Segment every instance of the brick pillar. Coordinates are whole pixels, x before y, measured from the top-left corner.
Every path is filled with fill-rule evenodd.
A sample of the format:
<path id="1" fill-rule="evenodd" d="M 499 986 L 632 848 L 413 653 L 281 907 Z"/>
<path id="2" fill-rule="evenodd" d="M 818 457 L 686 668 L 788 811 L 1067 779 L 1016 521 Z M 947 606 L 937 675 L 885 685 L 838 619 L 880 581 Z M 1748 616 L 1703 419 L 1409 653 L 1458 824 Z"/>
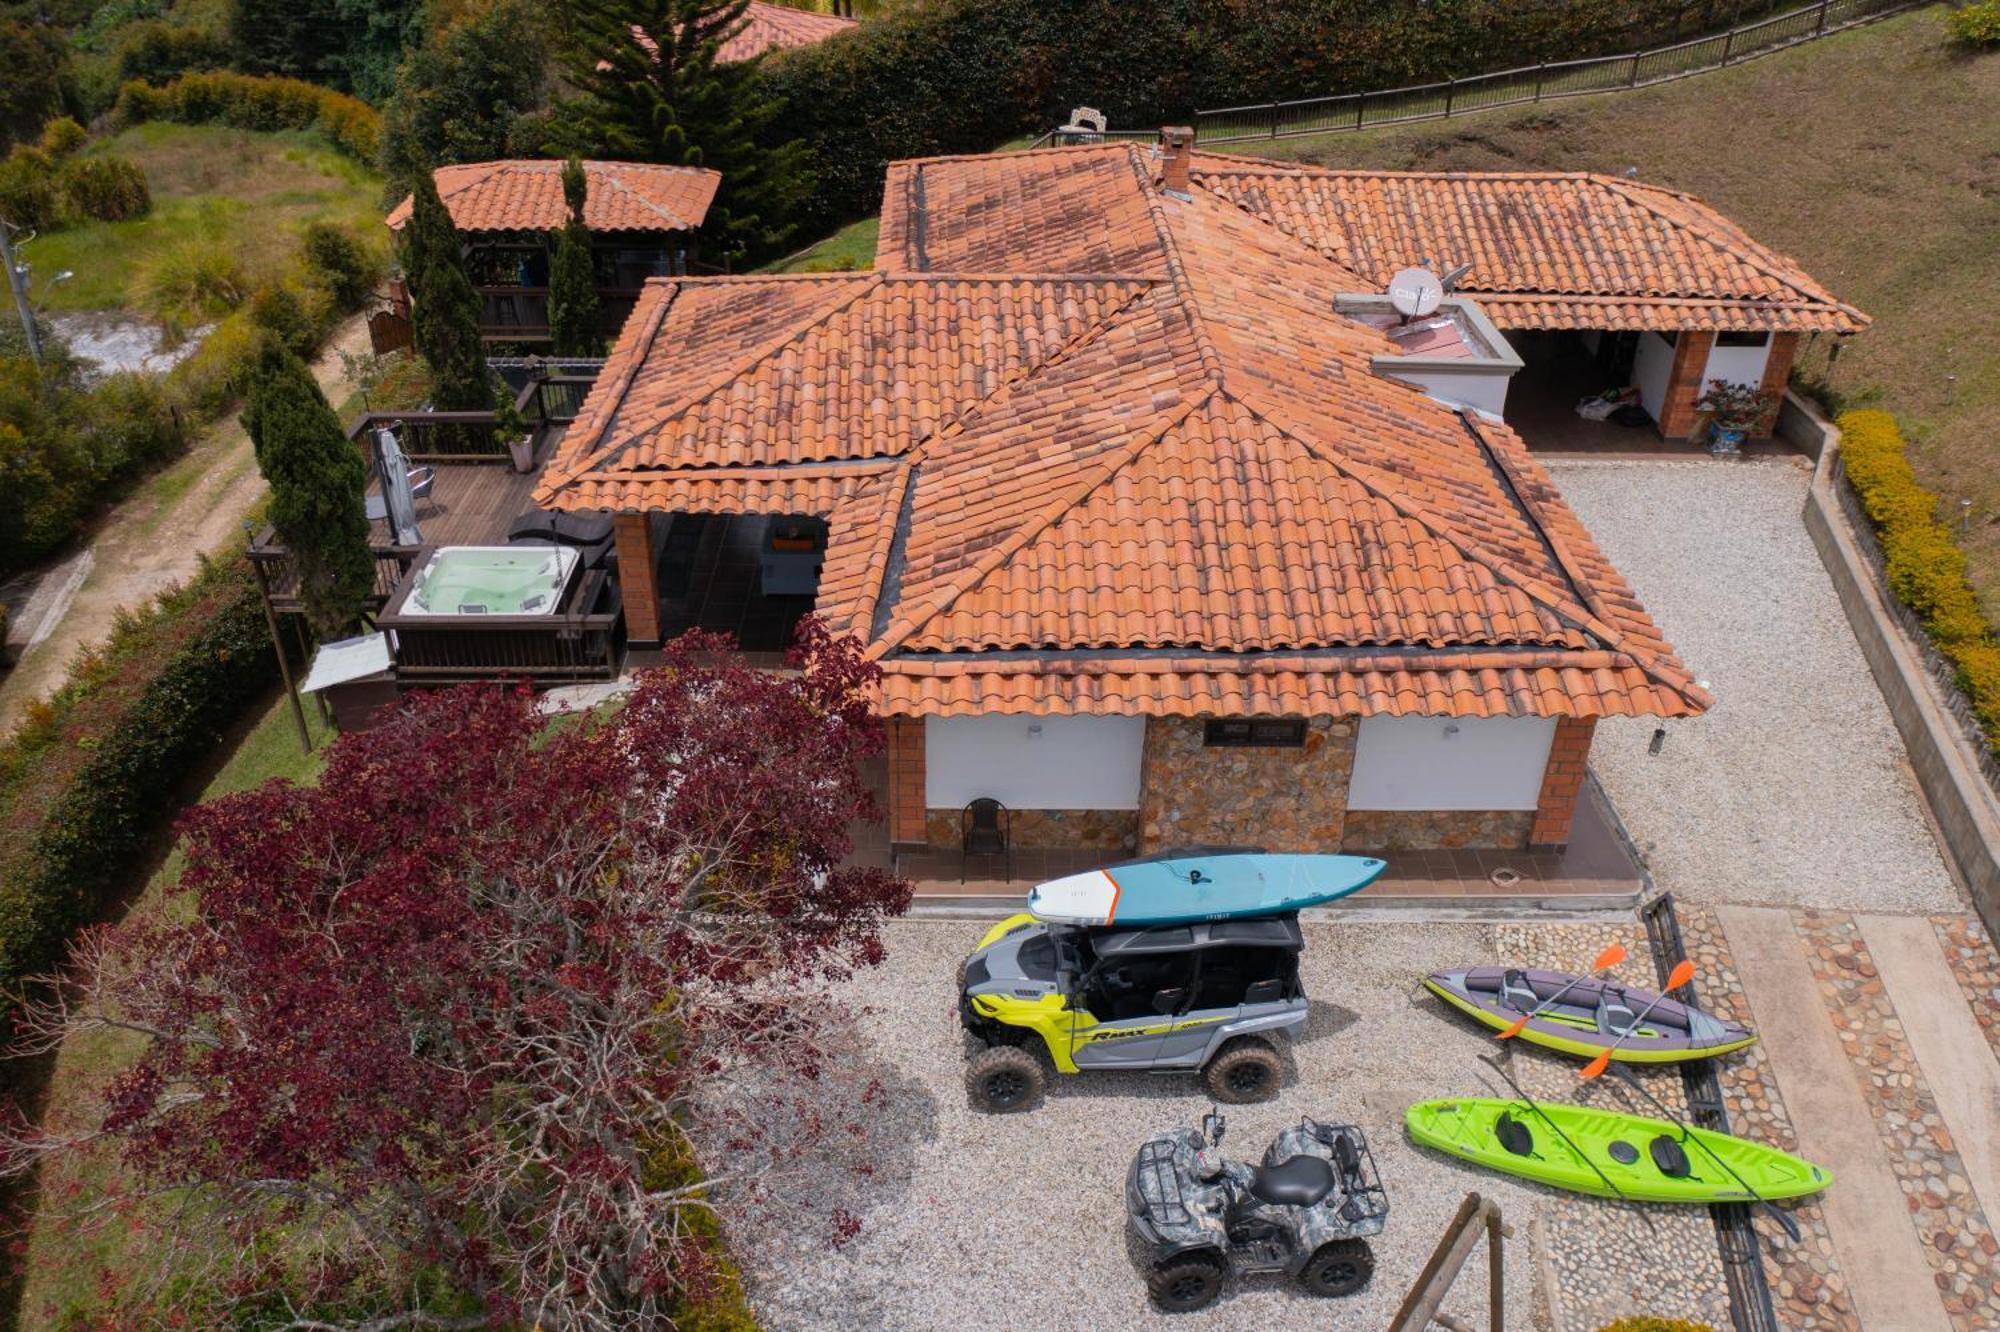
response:
<path id="1" fill-rule="evenodd" d="M 1682 330 L 1678 333 L 1659 423 L 1661 434 L 1667 438 L 1686 438 L 1692 431 L 1696 416 L 1694 404 L 1702 392 L 1707 364 L 1714 342 L 1713 332 Z"/>
<path id="2" fill-rule="evenodd" d="M 651 535 L 650 515 L 643 513 L 621 513 L 614 516 L 614 535 L 628 639 L 634 645 L 658 645 L 661 636 L 657 579 Z"/>
<path id="3" fill-rule="evenodd" d="M 925 725 L 923 718 L 892 716 L 887 718 L 888 816 L 889 839 L 893 843 L 923 843 L 927 841 L 926 816 L 926 786 Z"/>
<path id="4" fill-rule="evenodd" d="M 1760 389 L 1769 397 L 1770 405 L 1751 434 L 1759 438 L 1769 437 L 1774 431 L 1796 352 L 1799 334 L 1790 332 L 1773 334 Z"/>
<path id="5" fill-rule="evenodd" d="M 1595 717 L 1578 718 L 1562 717 L 1557 722 L 1529 839 L 1530 847 L 1561 849 L 1569 840 L 1577 802 L 1581 790 L 1595 725 Z"/>

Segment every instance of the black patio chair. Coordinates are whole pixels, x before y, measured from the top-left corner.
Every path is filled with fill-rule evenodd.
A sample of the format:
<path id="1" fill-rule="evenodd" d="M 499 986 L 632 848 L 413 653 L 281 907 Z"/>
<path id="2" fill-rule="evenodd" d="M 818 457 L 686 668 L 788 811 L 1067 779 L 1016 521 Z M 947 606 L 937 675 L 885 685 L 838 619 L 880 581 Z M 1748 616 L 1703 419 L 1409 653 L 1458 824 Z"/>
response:
<path id="1" fill-rule="evenodd" d="M 1005 858 L 1006 878 L 1011 882 L 1011 815 L 1005 806 L 995 799 L 983 797 L 974 800 L 964 807 L 961 817 L 961 883 L 965 881 L 965 860 L 972 854 L 999 854 Z"/>

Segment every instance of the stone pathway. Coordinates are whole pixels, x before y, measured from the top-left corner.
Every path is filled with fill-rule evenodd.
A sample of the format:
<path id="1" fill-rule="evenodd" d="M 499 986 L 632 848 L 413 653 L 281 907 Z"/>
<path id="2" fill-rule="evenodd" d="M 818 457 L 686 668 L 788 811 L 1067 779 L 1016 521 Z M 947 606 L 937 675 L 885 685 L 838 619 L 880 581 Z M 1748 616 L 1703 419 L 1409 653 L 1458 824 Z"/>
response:
<path id="1" fill-rule="evenodd" d="M 1851 1286 L 1852 1298 L 1864 1327 L 1925 1332 L 1952 1327 L 1937 1299 L 1931 1269 L 1909 1217 L 1900 1185 L 1879 1141 L 1873 1111 L 1852 1077 L 1843 1075 L 1850 1063 L 1841 1038 L 1829 1020 L 1819 984 L 1789 912 L 1779 908 L 1717 907 L 1716 911 L 1741 970 L 1737 972 L 1795 1125 L 1799 1149 L 1809 1159 L 1828 1165 L 1838 1176 L 1822 1205 L 1842 1269 L 1868 1275 Z"/>

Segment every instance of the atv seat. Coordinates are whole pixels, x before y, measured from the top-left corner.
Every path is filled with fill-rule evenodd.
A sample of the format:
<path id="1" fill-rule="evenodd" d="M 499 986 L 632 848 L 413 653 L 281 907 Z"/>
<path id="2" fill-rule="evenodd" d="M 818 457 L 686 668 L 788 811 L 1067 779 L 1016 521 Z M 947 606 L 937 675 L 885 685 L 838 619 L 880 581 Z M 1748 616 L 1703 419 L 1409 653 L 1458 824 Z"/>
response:
<path id="1" fill-rule="evenodd" d="M 1303 1207 L 1316 1204 L 1334 1189 L 1338 1180 L 1333 1168 L 1325 1159 L 1312 1155 L 1298 1155 L 1272 1166 L 1256 1167 L 1249 1187 L 1251 1193 L 1258 1201 L 1273 1205 Z"/>

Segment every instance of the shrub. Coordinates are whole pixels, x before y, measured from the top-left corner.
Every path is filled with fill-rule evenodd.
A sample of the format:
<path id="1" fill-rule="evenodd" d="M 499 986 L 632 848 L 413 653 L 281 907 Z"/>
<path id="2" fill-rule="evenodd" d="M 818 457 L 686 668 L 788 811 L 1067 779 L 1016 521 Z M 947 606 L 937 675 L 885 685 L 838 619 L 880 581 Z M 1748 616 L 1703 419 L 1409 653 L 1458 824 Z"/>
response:
<path id="1" fill-rule="evenodd" d="M 308 223 L 301 236 L 301 260 L 315 281 L 326 290 L 337 310 L 344 313 L 360 307 L 369 295 L 379 275 L 379 268 L 359 241 L 348 231 L 332 223 L 317 221 Z"/>
<path id="2" fill-rule="evenodd" d="M 309 354 L 317 339 L 320 323 L 314 309 L 316 293 L 308 295 L 291 283 L 273 280 L 260 283 L 251 295 L 246 309 L 251 322 L 273 336 L 289 351 L 296 355 Z"/>
<path id="3" fill-rule="evenodd" d="M 240 261 L 228 250 L 208 241 L 188 240 L 162 250 L 147 262 L 138 275 L 138 293 L 142 307 L 159 319 L 203 322 L 225 315 L 242 304 L 248 294 L 248 284 Z"/>
<path id="4" fill-rule="evenodd" d="M 183 454 L 189 442 L 185 419 L 167 382 L 157 374 L 123 372 L 107 376 L 92 386 L 87 400 L 94 459 L 107 476 L 121 476 L 162 463 Z"/>
<path id="5" fill-rule="evenodd" d="M 1991 747 L 2000 754 L 2000 647 L 1967 579 L 1967 559 L 1937 515 L 1937 496 L 1918 484 L 1894 417 L 1882 411 L 1862 410 L 1841 414 L 1837 422 L 1842 432 L 1841 457 L 1847 478 L 1877 534 L 1889 584 L 1896 597 L 1917 614 L 1936 647 L 1956 668 L 1958 684 L 1979 718 Z"/>
<path id="6" fill-rule="evenodd" d="M 218 416 L 246 392 L 252 368 L 265 334 L 246 314 L 238 313 L 222 320 L 193 353 L 175 367 L 171 374 L 191 409 L 204 418 Z"/>
<path id="7" fill-rule="evenodd" d="M 229 62 L 231 52 L 226 38 L 206 30 L 152 19 L 132 25 L 117 52 L 116 73 L 118 83 L 134 80 L 165 82 L 183 74 L 224 68 Z"/>
<path id="8" fill-rule="evenodd" d="M 1947 19 L 1948 28 L 1953 38 L 1961 44 L 1976 48 L 2000 47 L 2000 0 L 1979 0 L 1954 11 Z"/>
<path id="9" fill-rule="evenodd" d="M 11 996 L 23 978 L 56 962 L 66 940 L 130 881 L 139 858 L 179 804 L 185 774 L 276 675 L 256 582 L 240 556 L 208 565 L 185 587 L 170 589 L 144 610 L 123 620 L 109 642 L 81 656 L 65 686 L 0 746 L 0 992 Z"/>
<path id="10" fill-rule="evenodd" d="M 74 154 L 86 142 L 87 134 L 83 127 L 72 117 L 62 116 L 51 120 L 43 127 L 38 146 L 51 160 L 61 160 Z"/>
<path id="11" fill-rule="evenodd" d="M 61 193 L 57 186 L 54 165 L 46 154 L 35 148 L 17 145 L 0 164 L 0 213 L 16 226 L 44 229 L 58 225 L 62 210 Z"/>
<path id="12" fill-rule="evenodd" d="M 133 81 L 122 86 L 112 112 L 113 123 L 123 126 L 153 119 L 193 124 L 214 123 L 247 130 L 320 129 L 342 152 L 371 164 L 380 148 L 379 114 L 359 100 L 298 79 L 217 71 L 184 75 L 162 86 Z"/>
<path id="13" fill-rule="evenodd" d="M 150 210 L 151 202 L 148 181 L 142 169 L 134 161 L 112 154 L 74 158 L 61 164 L 58 174 L 58 185 L 69 215 L 104 221 L 121 221 L 145 215 Z"/>

